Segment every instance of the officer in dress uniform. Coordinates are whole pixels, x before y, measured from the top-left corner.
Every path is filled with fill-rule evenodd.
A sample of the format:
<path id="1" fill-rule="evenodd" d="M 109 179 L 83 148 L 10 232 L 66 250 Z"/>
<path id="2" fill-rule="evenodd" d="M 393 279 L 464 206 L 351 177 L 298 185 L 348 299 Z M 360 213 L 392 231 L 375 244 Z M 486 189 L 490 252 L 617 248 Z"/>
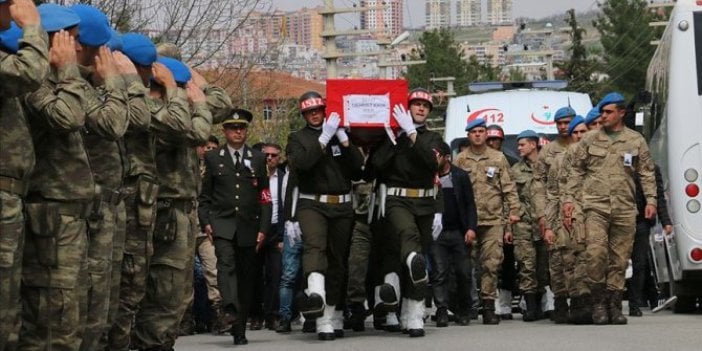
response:
<path id="1" fill-rule="evenodd" d="M 258 276 L 257 272 L 260 268 L 256 253 L 261 248 L 270 229 L 271 219 L 271 200 L 265 156 L 261 152 L 250 148 L 246 143 L 248 127 L 253 118 L 252 112 L 241 109 L 235 109 L 229 119 L 224 121 L 223 130 L 227 143 L 223 146 L 205 154 L 205 174 L 203 180 L 202 192 L 199 198 L 199 216 L 201 225 L 207 235 L 213 237 L 217 259 L 218 284 L 222 295 L 224 312 L 237 315 L 233 331 L 235 345 L 248 344 L 245 334 L 247 317 L 255 287 L 254 278 Z"/>

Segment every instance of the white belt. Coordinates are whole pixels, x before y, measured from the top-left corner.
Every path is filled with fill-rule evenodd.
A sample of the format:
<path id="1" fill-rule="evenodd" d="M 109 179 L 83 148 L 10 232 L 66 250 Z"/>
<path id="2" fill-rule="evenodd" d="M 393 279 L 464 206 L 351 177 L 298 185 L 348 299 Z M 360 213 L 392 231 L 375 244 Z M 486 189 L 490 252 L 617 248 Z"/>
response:
<path id="1" fill-rule="evenodd" d="M 433 188 L 427 189 L 402 188 L 401 188 L 395 187 L 389 187 L 386 195 L 393 196 L 415 198 L 432 197 L 435 195 L 435 191 Z"/>
<path id="2" fill-rule="evenodd" d="M 317 195 L 300 193 L 299 196 L 300 199 L 305 199 L 317 201 L 322 203 L 335 204 L 340 204 L 347 203 L 352 201 L 352 194 L 334 195 L 323 194 Z"/>

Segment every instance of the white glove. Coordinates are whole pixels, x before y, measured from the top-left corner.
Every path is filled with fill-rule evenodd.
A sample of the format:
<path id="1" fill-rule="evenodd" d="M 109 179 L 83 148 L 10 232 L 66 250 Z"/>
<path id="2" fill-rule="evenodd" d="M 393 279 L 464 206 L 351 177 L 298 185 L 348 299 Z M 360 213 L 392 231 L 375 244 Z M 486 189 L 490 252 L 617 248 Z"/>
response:
<path id="1" fill-rule="evenodd" d="M 344 144 L 344 143 L 348 142 L 349 138 L 344 128 L 339 128 L 336 133 L 336 136 L 340 143 Z"/>
<path id="2" fill-rule="evenodd" d="M 442 220 L 442 213 L 435 213 L 432 226 L 432 234 L 433 240 L 437 240 L 441 233 L 443 229 Z"/>
<path id="3" fill-rule="evenodd" d="M 297 241 L 301 241 L 301 231 L 299 226 L 299 222 L 286 221 L 285 224 L 285 234 L 287 237 L 291 245 L 294 245 Z"/>
<path id="4" fill-rule="evenodd" d="M 398 104 L 394 106 L 393 111 L 393 116 L 401 128 L 408 136 L 416 132 L 413 119 L 409 111 L 406 110 L 403 106 Z"/>
<path id="5" fill-rule="evenodd" d="M 318 139 L 320 143 L 326 147 L 326 146 L 334 135 L 335 135 L 338 129 L 340 122 L 340 117 L 338 113 L 334 112 L 331 113 L 329 118 L 324 121 L 322 127 L 322 133 Z"/>

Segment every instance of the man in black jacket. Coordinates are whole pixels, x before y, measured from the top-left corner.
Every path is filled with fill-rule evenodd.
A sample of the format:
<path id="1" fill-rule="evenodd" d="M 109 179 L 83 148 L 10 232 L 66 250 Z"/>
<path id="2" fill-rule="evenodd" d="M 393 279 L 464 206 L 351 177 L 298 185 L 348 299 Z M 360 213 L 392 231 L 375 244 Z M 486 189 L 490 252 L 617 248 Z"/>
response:
<path id="1" fill-rule="evenodd" d="M 431 246 L 431 257 L 433 262 L 432 283 L 435 303 L 437 308 L 436 317 L 436 327 L 446 327 L 448 323 L 448 310 L 449 294 L 448 283 L 449 269 L 454 268 L 457 286 L 457 311 L 455 311 L 458 325 L 467 325 L 470 319 L 469 312 L 472 305 L 470 292 L 471 284 L 471 272 L 470 253 L 467 240 L 470 231 L 474 237 L 477 226 L 477 212 L 471 183 L 468 173 L 451 164 L 451 148 L 444 142 L 438 149 L 439 174 L 443 193 L 444 211 L 442 218 L 443 230 L 434 240 Z"/>
<path id="2" fill-rule="evenodd" d="M 218 283 L 222 296 L 225 313 L 236 314 L 237 319 L 233 328 L 234 344 L 247 344 L 245 329 L 248 312 L 254 288 L 254 280 L 259 269 L 256 257 L 256 253 L 262 246 L 269 231 L 271 222 L 271 198 L 265 158 L 263 154 L 246 146 L 247 128 L 254 116 L 249 111 L 237 109 L 233 111 L 231 117 L 223 122 L 223 130 L 227 143 L 222 147 L 209 151 L 205 156 L 205 173 L 203 179 L 202 193 L 199 198 L 199 218 L 204 231 L 208 236 L 213 238 L 217 259 Z"/>
<path id="3" fill-rule="evenodd" d="M 647 304 L 643 294 L 648 294 L 651 309 L 657 306 L 657 292 L 652 275 L 652 268 L 650 258 L 649 237 L 651 228 L 655 223 L 655 219 L 649 220 L 644 217 L 644 210 L 646 202 L 638 176 L 635 183 L 636 187 L 636 197 L 638 213 L 634 244 L 631 257 L 633 271 L 628 290 L 629 308 L 629 315 L 636 317 L 643 316 L 640 307 L 645 307 Z M 655 174 L 657 190 L 657 216 L 664 230 L 667 234 L 671 233 L 673 229 L 672 222 L 668 212 L 660 168 L 656 164 L 655 169 Z"/>

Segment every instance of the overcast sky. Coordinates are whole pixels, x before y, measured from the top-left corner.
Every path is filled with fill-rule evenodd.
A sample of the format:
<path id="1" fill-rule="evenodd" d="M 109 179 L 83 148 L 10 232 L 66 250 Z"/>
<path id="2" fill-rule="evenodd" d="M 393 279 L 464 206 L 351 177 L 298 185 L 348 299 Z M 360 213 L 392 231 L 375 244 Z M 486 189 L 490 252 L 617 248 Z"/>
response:
<path id="1" fill-rule="evenodd" d="M 596 8 L 596 0 L 513 0 L 513 6 L 515 17 L 525 17 L 538 18 L 560 13 L 563 13 L 570 8 L 574 8 L 578 11 L 586 11 Z M 405 24 L 414 27 L 424 25 L 424 8 L 425 0 L 405 0 Z M 283 10 L 295 10 L 305 6 L 310 7 L 318 6 L 323 4 L 323 0 L 262 0 L 272 2 L 274 7 Z M 360 0 L 335 0 L 335 5 L 341 7 L 350 7 L 354 2 L 358 3 Z"/>

